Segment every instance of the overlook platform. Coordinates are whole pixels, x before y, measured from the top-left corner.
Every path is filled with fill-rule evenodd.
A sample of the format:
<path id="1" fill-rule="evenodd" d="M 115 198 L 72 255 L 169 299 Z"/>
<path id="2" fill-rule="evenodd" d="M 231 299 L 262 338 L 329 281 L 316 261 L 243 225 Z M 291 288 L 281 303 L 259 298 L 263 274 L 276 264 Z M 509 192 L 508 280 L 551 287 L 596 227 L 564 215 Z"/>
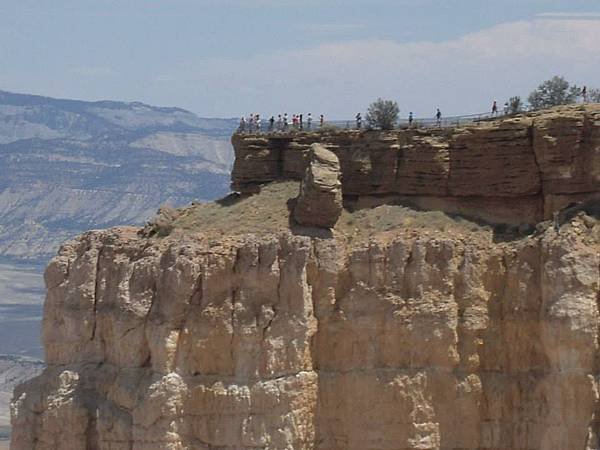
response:
<path id="1" fill-rule="evenodd" d="M 442 117 L 438 119 L 435 117 L 415 117 L 411 123 L 408 118 L 400 118 L 397 123 L 397 128 L 401 129 L 416 128 L 452 128 L 472 124 L 478 124 L 482 122 L 503 118 L 513 117 L 517 115 L 503 112 L 487 112 L 465 115 Z M 260 127 L 256 128 L 248 124 L 244 125 L 243 129 L 238 129 L 238 132 L 252 134 L 270 134 L 301 132 L 320 132 L 333 129 L 342 130 L 357 130 L 356 119 L 347 119 L 345 120 L 326 120 L 322 126 L 318 121 L 313 120 L 309 126 L 306 122 L 302 125 L 294 125 L 289 122 L 286 128 L 282 123 L 275 122 L 272 127 L 268 121 L 262 121 Z M 361 128 L 366 130 L 368 128 L 363 121 Z"/>

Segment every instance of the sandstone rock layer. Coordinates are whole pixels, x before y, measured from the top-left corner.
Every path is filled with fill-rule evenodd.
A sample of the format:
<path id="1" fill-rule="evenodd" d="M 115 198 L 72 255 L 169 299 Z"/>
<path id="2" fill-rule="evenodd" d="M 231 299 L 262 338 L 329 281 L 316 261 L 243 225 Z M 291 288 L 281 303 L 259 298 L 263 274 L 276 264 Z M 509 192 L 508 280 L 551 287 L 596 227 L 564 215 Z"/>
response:
<path id="1" fill-rule="evenodd" d="M 343 130 L 324 130 L 320 132 L 296 132 L 265 135 L 235 134 L 232 140 L 236 156 L 232 177 L 232 189 L 242 192 L 256 192 L 261 183 L 286 179 L 301 180 L 308 162 L 311 144 L 320 143 L 338 156 L 341 165 L 343 194 L 346 200 L 368 201 L 368 197 L 377 198 L 382 202 L 406 201 L 424 208 L 454 212 L 498 223 L 533 223 L 552 217 L 553 212 L 580 201 L 600 198 L 600 105 L 572 105 L 510 118 L 489 121 L 448 129 L 409 129 L 386 132 Z"/>
<path id="2" fill-rule="evenodd" d="M 342 212 L 342 195 L 340 178 L 340 166 L 337 156 L 319 144 L 313 144 L 311 148 L 310 161 L 307 165 L 300 189 L 300 194 L 294 209 L 294 217 L 297 222 L 303 225 L 330 228 L 334 227 Z"/>
<path id="3" fill-rule="evenodd" d="M 325 239 L 284 233 L 258 238 L 251 235 L 215 241 L 198 234 L 151 240 L 131 229 L 91 232 L 65 245 L 46 271 L 48 294 L 45 306 L 44 337 L 48 367 L 42 376 L 16 389 L 13 407 L 13 450 L 109 450 L 274 449 L 285 450 L 516 449 L 599 449 L 598 308 L 600 253 L 588 225 L 577 218 L 557 233 L 552 227 L 542 234 L 503 245 L 477 238 L 396 232 L 351 245 L 340 237 Z"/>
<path id="4" fill-rule="evenodd" d="M 144 229 L 126 228 L 89 232 L 64 245 L 47 269 L 43 337 L 48 367 L 40 376 L 16 388 L 12 405 L 13 450 L 600 450 L 600 229 L 598 204 L 568 209 L 530 235 L 505 232 L 435 211 L 421 212 L 394 203 L 408 199 L 426 209 L 454 210 L 488 220 L 525 222 L 545 217 L 571 203 L 596 198 L 600 179 L 600 109 L 596 106 L 578 106 L 452 130 L 413 130 L 384 133 L 338 132 L 283 134 L 272 136 L 235 135 L 236 161 L 232 184 L 244 192 L 213 204 L 163 212 Z M 304 178 L 294 217 L 301 222 L 333 229 L 290 226 L 288 207 L 297 190 L 295 181 L 264 186 L 268 181 Z M 357 211 L 341 210 L 342 195 Z"/>

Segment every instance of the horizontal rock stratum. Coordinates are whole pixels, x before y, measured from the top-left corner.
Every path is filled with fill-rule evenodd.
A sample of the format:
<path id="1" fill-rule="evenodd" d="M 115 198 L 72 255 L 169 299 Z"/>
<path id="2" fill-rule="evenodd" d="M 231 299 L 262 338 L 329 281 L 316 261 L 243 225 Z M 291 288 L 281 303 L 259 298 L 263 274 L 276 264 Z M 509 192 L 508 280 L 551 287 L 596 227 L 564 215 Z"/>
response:
<path id="1" fill-rule="evenodd" d="M 361 206 L 401 201 L 410 202 L 419 207 L 463 214 L 497 223 L 535 223 L 546 218 L 569 204 L 600 197 L 600 104 L 567 106 L 514 117 L 482 122 L 449 129 L 416 129 L 385 132 L 325 129 L 318 132 L 290 132 L 265 135 L 237 134 L 232 139 L 236 156 L 231 187 L 238 192 L 254 192 L 261 183 L 284 179 L 301 180 L 309 155 L 310 144 L 320 143 L 336 154 L 341 162 L 343 192 L 346 200 Z"/>
<path id="2" fill-rule="evenodd" d="M 47 297 L 45 305 L 43 337 L 48 367 L 40 376 L 16 388 L 12 406 L 13 450 L 587 450 L 600 449 L 600 310 L 600 205 L 592 201 L 560 215 L 555 223 L 539 223 L 535 232 L 492 226 L 436 211 L 418 211 L 395 203 L 342 212 L 333 229 L 305 227 L 290 220 L 300 184 L 295 181 L 278 181 L 260 186 L 260 194 L 234 194 L 218 202 L 163 213 L 153 226 L 89 232 L 64 245 L 46 270 Z M 585 180 L 593 166 L 583 167 Z"/>

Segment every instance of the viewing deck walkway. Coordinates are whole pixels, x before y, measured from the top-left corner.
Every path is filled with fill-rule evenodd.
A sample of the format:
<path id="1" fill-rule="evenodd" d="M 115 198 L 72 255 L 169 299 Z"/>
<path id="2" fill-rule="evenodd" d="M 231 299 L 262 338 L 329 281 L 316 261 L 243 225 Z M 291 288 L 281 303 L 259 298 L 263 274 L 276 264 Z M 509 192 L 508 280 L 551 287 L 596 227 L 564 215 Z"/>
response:
<path id="1" fill-rule="evenodd" d="M 450 128 L 468 124 L 476 124 L 483 121 L 487 121 L 499 118 L 508 117 L 512 115 L 499 112 L 495 114 L 489 112 L 476 114 L 442 117 L 439 121 L 436 117 L 428 118 L 414 118 L 411 125 L 407 118 L 400 119 L 396 125 L 396 129 L 419 128 Z M 260 127 L 246 125 L 244 129 L 238 127 L 238 132 L 254 133 L 262 133 L 267 134 L 271 133 L 295 131 L 313 131 L 324 130 L 333 128 L 338 129 L 357 130 L 356 119 L 348 120 L 326 120 L 322 126 L 318 120 L 313 120 L 309 127 L 305 121 L 302 126 L 288 123 L 287 127 L 276 122 L 271 126 L 268 120 L 262 119 Z M 363 119 L 361 129 L 368 129 Z"/>

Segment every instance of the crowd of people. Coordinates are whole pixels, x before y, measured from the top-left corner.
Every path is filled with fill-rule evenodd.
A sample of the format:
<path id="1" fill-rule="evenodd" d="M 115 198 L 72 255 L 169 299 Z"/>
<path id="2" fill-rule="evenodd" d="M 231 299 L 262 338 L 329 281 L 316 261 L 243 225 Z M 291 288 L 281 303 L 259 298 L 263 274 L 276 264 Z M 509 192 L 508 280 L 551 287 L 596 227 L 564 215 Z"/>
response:
<path id="1" fill-rule="evenodd" d="M 277 115 L 277 120 L 273 114 L 264 125 L 260 115 L 252 113 L 248 117 L 242 116 L 240 120 L 239 131 L 244 132 L 256 132 L 267 131 L 271 132 L 278 131 L 285 131 L 291 128 L 297 130 L 309 130 L 313 129 L 313 120 L 312 113 L 308 113 L 305 118 L 303 113 L 297 114 L 293 114 L 291 120 L 287 113 Z M 318 127 L 321 128 L 325 123 L 325 118 L 322 113 L 319 117 Z"/>
<path id="2" fill-rule="evenodd" d="M 292 130 L 299 130 L 308 131 L 321 128 L 325 125 L 325 118 L 323 114 L 319 115 L 318 124 L 314 125 L 313 117 L 310 112 L 305 116 L 301 113 L 292 115 L 291 120 L 287 113 L 277 115 L 277 119 L 273 114 L 265 123 L 259 114 L 252 113 L 247 116 L 242 116 L 239 125 L 239 132 L 255 133 L 266 132 L 274 132 Z M 437 107 L 434 117 L 435 126 L 442 127 L 442 111 Z M 363 128 L 363 118 L 360 112 L 355 115 L 355 128 L 359 130 Z M 413 112 L 410 112 L 405 123 L 411 128 L 416 125 Z M 497 103 L 494 101 L 492 107 L 492 115 L 498 115 Z M 509 105 L 506 102 L 503 113 L 508 114 Z M 350 128 L 350 123 L 346 121 L 346 128 Z"/>
<path id="3" fill-rule="evenodd" d="M 246 132 L 250 133 L 257 132 L 271 132 L 291 130 L 304 130 L 308 131 L 317 128 L 322 128 L 325 124 L 325 118 L 323 114 L 319 115 L 318 123 L 316 127 L 313 123 L 313 118 L 312 113 L 308 113 L 305 117 L 302 113 L 292 115 L 291 120 L 287 113 L 277 115 L 277 119 L 273 114 L 265 123 L 259 114 L 252 113 L 247 116 L 242 116 L 239 125 L 239 132 Z M 355 115 L 355 127 L 360 130 L 363 126 L 363 120 L 362 115 L 360 112 Z M 435 116 L 437 126 L 441 126 L 442 120 L 442 114 L 438 107 Z M 414 117 L 411 111 L 408 117 L 408 123 L 411 128 L 414 122 Z M 346 127 L 349 128 L 349 123 L 346 123 Z"/>
<path id="4" fill-rule="evenodd" d="M 264 124 L 260 115 L 252 113 L 246 117 L 242 116 L 240 120 L 239 129 L 240 132 L 271 132 L 291 130 L 311 130 L 316 128 L 313 125 L 313 118 L 311 112 L 305 116 L 301 113 L 292 115 L 291 120 L 287 113 L 277 115 L 277 119 L 273 114 Z M 438 107 L 434 116 L 435 126 L 442 127 L 442 115 L 441 111 Z M 500 115 L 498 104 L 496 100 L 493 100 L 491 108 L 491 117 L 496 117 Z M 355 115 L 355 126 L 359 131 L 363 126 L 363 119 L 360 112 Z M 416 122 L 412 111 L 408 116 L 407 121 L 409 128 L 413 127 Z M 507 101 L 503 106 L 503 115 L 509 115 L 511 107 Z M 581 96 L 584 103 L 587 103 L 587 87 L 584 86 L 581 92 Z M 322 128 L 326 122 L 323 114 L 320 114 L 318 122 L 318 128 Z M 346 128 L 349 128 L 349 122 L 346 122 Z"/>

